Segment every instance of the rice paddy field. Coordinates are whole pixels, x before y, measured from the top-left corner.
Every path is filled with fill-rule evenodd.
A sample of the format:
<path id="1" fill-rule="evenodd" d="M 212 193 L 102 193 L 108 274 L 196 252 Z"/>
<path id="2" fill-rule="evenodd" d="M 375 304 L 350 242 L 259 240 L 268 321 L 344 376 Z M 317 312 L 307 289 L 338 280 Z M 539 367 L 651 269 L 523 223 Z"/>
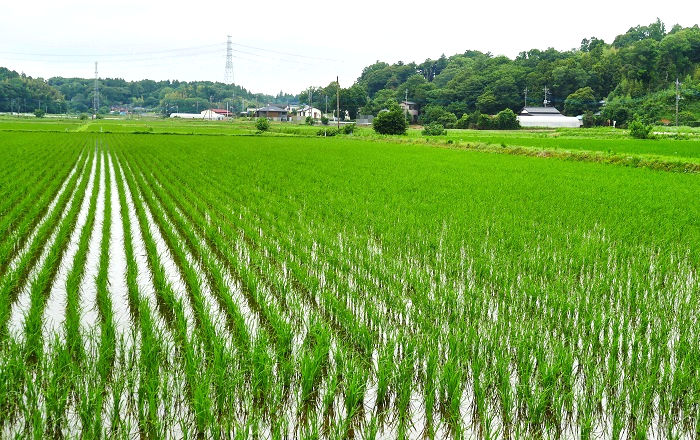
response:
<path id="1" fill-rule="evenodd" d="M 0 438 L 316 438 L 633 439 L 697 439 L 700 433 L 700 175 L 582 161 L 493 153 L 353 137 L 167 135 L 100 132 L 74 124 L 58 130 L 0 129 Z M 668 140 L 685 161 L 699 156 L 700 141 Z"/>

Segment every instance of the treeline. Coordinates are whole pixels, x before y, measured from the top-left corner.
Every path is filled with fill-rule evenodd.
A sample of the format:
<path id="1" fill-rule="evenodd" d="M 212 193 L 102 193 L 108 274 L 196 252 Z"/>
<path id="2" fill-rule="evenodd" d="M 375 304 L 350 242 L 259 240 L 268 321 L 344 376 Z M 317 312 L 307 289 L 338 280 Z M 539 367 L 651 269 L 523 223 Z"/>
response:
<path id="1" fill-rule="evenodd" d="M 211 106 L 223 108 L 227 105 L 235 111 L 241 111 L 250 106 L 263 105 L 269 103 L 297 103 L 297 96 L 280 92 L 277 96 L 253 93 L 239 86 L 207 81 L 197 81 L 187 82 L 174 80 L 162 81 L 145 80 L 135 81 L 108 78 L 99 80 L 99 113 L 106 113 L 115 108 L 133 111 L 152 111 L 168 114 L 172 112 L 198 112 Z M 41 78 L 34 78 L 0 67 L 0 112 L 31 112 L 39 108 L 49 113 L 82 112 L 91 112 L 93 108 L 94 86 L 94 79 L 53 77 L 46 81 Z"/>
<path id="2" fill-rule="evenodd" d="M 594 37 L 584 39 L 579 48 L 567 51 L 533 49 L 519 54 L 515 59 L 470 50 L 462 54 L 426 60 L 419 64 L 401 62 L 391 65 L 381 61 L 366 67 L 354 85 L 341 91 L 341 111 L 346 108 L 352 116 L 357 112 L 376 115 L 392 100 L 403 101 L 406 97 L 420 106 L 423 124 L 440 120 L 447 126 L 454 125 L 466 115 L 470 118 L 478 118 L 478 113 L 493 115 L 506 108 L 518 112 L 524 106 L 526 92 L 528 105 L 541 106 L 545 98 L 544 89 L 548 91 L 547 100 L 566 115 L 588 114 L 587 121 L 617 120 L 622 125 L 635 116 L 649 123 L 672 122 L 675 116 L 675 79 L 681 80 L 680 124 L 700 120 L 700 30 L 697 25 L 686 29 L 676 24 L 669 32 L 659 19 L 650 25 L 633 27 L 610 43 Z M 324 97 L 330 95 L 335 105 L 335 86 L 333 82 L 328 87 L 313 89 L 313 104 L 323 109 Z M 299 96 L 303 103 L 309 97 L 306 91 Z M 599 111 L 603 114 L 595 119 L 590 116 Z"/>

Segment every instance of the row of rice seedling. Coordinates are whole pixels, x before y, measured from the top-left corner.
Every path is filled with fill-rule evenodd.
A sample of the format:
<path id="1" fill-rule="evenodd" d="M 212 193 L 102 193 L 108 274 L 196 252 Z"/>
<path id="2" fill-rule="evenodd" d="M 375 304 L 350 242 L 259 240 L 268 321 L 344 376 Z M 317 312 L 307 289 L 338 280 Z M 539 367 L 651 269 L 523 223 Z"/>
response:
<path id="1" fill-rule="evenodd" d="M 160 190 L 161 187 L 167 188 L 171 191 L 176 191 L 164 181 L 158 182 L 148 179 L 151 183 L 156 193 L 159 193 L 161 202 L 165 201 L 163 205 L 170 206 L 168 210 L 174 217 L 178 217 L 177 226 L 182 230 L 187 230 L 188 232 L 189 242 L 196 251 L 192 252 L 198 256 L 206 255 L 208 264 L 212 262 L 208 253 L 208 248 L 204 245 L 198 243 L 198 239 L 193 232 L 184 219 L 182 219 L 177 209 L 170 205 L 170 200 L 166 200 L 169 196 Z M 183 197 L 177 197 L 176 200 L 191 216 L 194 212 L 186 208 L 188 206 L 182 206 L 183 203 L 187 203 Z M 317 369 L 323 362 L 323 356 L 319 357 L 318 351 L 316 351 L 314 364 Z M 303 403 L 306 401 L 306 393 L 302 391 L 302 404 L 305 408 L 307 405 Z M 325 357 L 328 358 L 328 347 L 325 343 L 326 349 L 321 351 L 326 353 Z M 157 165 L 152 163 L 150 169 L 155 169 L 159 168 Z M 307 406 L 304 412 L 309 411 Z M 298 308 L 298 305 L 294 307 Z"/>
<path id="2" fill-rule="evenodd" d="M 269 273 L 270 267 L 271 266 L 267 266 L 265 269 L 265 273 Z M 221 214 L 213 212 L 212 210 L 212 215 L 217 217 Z M 184 198 L 182 197 L 178 197 L 177 200 L 181 202 Z M 190 213 L 191 216 L 193 212 L 192 210 L 191 210 L 186 210 L 186 212 Z M 162 168 L 159 166 L 154 166 L 153 169 L 157 169 Z M 222 226 L 218 226 L 219 230 L 224 228 Z M 180 185 L 180 189 L 181 188 L 187 185 Z M 269 255 L 270 258 L 272 258 L 272 255 Z M 303 396 L 306 393 L 302 393 Z"/>
<path id="3" fill-rule="evenodd" d="M 16 300 L 25 282 L 29 277 L 32 270 L 40 258 L 46 243 L 52 235 L 71 199 L 78 183 L 86 182 L 83 172 L 85 168 L 90 169 L 91 165 L 87 164 L 89 156 L 85 155 L 76 166 L 76 171 L 62 189 L 62 192 L 51 210 L 39 223 L 31 234 L 33 238 L 28 243 L 25 249 L 10 264 L 9 269 L 0 282 L 0 339 L 4 339 L 8 331 L 7 326 L 11 316 L 12 306 Z"/>
<path id="4" fill-rule="evenodd" d="M 556 319 L 558 315 L 565 312 L 570 314 L 568 304 L 563 310 L 562 305 L 566 305 L 566 303 L 561 303 L 561 298 L 552 297 L 547 303 L 545 307 L 544 304 L 532 303 L 530 301 L 540 298 L 545 300 L 547 292 L 542 290 L 542 287 L 547 285 L 552 282 L 547 279 L 534 279 L 527 284 L 529 284 L 538 291 L 543 293 L 535 295 L 529 295 L 522 298 L 529 301 L 525 303 L 525 310 L 530 309 L 535 313 L 543 314 L 546 320 L 536 325 L 530 331 L 524 332 L 524 329 L 516 328 L 509 332 L 512 336 L 514 338 L 527 340 L 534 337 L 535 339 L 539 334 L 541 339 L 541 335 L 555 335 L 563 329 L 555 328 L 562 325 L 561 320 Z M 445 296 L 443 291 L 440 296 L 446 298 L 443 302 L 444 305 L 437 309 L 439 313 L 435 314 L 439 316 L 441 314 L 445 316 L 452 317 L 459 322 L 459 317 L 468 317 L 467 326 L 471 326 L 475 322 L 483 321 L 486 318 L 492 320 L 497 316 L 495 311 L 497 310 L 507 316 L 513 316 L 518 314 L 512 311 L 516 307 L 503 307 L 511 302 L 515 298 L 509 297 L 505 297 L 500 301 L 495 303 L 491 301 L 472 303 L 467 311 L 470 313 L 466 315 L 462 313 L 456 313 L 461 307 L 459 306 L 464 300 L 465 293 L 457 293 Z M 427 277 L 421 280 L 423 283 L 428 282 L 428 284 L 434 284 L 437 286 L 443 285 L 442 290 L 445 291 L 446 284 L 435 282 L 439 281 L 442 276 L 436 268 L 425 265 L 425 273 L 428 274 L 432 273 L 431 277 Z M 472 263 L 472 271 L 479 270 L 479 277 L 483 277 L 483 274 L 489 274 L 488 265 L 493 267 L 493 263 L 500 263 L 497 258 L 495 261 L 489 258 L 484 261 L 487 265 L 477 264 Z M 518 276 L 522 277 L 524 275 L 521 271 L 505 270 L 507 267 L 499 267 L 499 271 L 503 274 L 499 279 L 511 281 L 518 278 Z M 566 362 L 566 365 L 576 365 L 577 362 L 581 363 L 585 362 L 589 364 L 596 359 L 589 359 L 587 356 L 586 351 L 583 351 L 576 356 L 581 359 L 574 360 L 570 356 Z M 563 322 L 568 325 L 564 330 L 571 333 L 572 335 L 581 334 L 579 329 L 580 323 L 575 320 Z M 504 395 L 505 397 L 503 406 L 507 407 L 513 406 L 507 402 L 511 399 L 507 397 L 510 393 L 507 388 L 503 388 L 506 382 L 505 380 L 501 379 L 500 382 L 504 391 Z M 526 373 L 530 367 L 527 365 L 532 362 L 526 357 L 523 357 L 522 366 L 514 370 L 517 371 L 521 370 Z M 580 306 L 588 314 L 592 317 L 596 313 L 586 309 L 588 306 L 589 301 L 585 300 Z M 556 382 L 562 384 L 556 386 L 566 386 L 572 389 L 572 385 L 564 385 L 567 384 L 571 384 L 573 380 L 569 379 L 562 382 Z M 500 239 L 496 239 L 495 242 L 496 250 L 508 241 L 505 240 L 501 241 Z M 535 420 L 529 428 L 527 426 L 523 428 L 537 430 L 540 423 Z M 454 255 L 459 255 L 459 250 L 453 248 L 445 250 L 445 252 Z M 638 273 L 643 273 L 644 263 L 638 267 L 630 269 Z M 475 383 L 476 387 L 476 391 L 471 391 L 478 395 L 482 394 L 479 390 L 484 387 L 478 383 Z M 436 259 L 436 262 L 448 269 L 451 262 L 444 261 L 440 264 L 440 259 Z M 551 349 L 555 354 L 558 350 L 556 345 L 551 345 L 549 349 L 545 349 L 544 353 L 548 353 Z M 586 332 L 582 334 L 586 340 L 590 340 L 590 335 L 594 334 L 594 330 L 590 332 Z M 546 360 L 549 356 L 548 354 L 545 358 L 544 356 L 539 363 L 544 366 L 542 368 L 542 374 L 546 370 L 543 363 L 544 361 L 551 362 Z M 603 258 L 609 259 L 603 255 L 598 256 L 594 254 L 590 256 L 599 261 Z M 527 394 L 523 394 L 525 400 L 525 405 L 526 409 L 530 405 Z M 522 285 L 514 285 L 511 287 L 507 284 L 503 287 L 510 288 L 520 288 L 525 287 Z M 537 380 L 545 381 L 547 376 L 540 376 L 538 371 Z M 559 246 L 556 241 L 551 241 L 548 246 L 553 247 Z M 541 255 L 531 260 L 534 262 L 542 262 Z M 472 292 L 471 295 L 475 298 L 479 298 L 481 294 L 478 292 Z M 415 307 L 410 310 L 426 311 L 423 307 Z M 538 271 L 542 270 L 547 271 L 552 271 L 549 267 L 535 269 Z M 494 250 L 489 250 L 487 246 L 486 250 L 486 254 L 495 254 Z M 469 362 L 474 362 L 470 360 L 461 368 L 467 368 L 467 372 L 469 369 Z M 574 411 L 574 406 L 580 406 L 567 403 L 568 407 L 572 408 L 571 411 Z M 546 336 L 543 340 L 547 345 L 551 344 Z M 562 347 L 566 350 L 573 346 L 567 344 Z M 490 361 L 485 364 L 490 367 L 486 371 L 491 371 L 491 363 Z M 556 423 L 557 422 L 553 419 L 548 422 L 543 422 L 546 424 Z M 510 348 L 503 354 L 509 357 Z M 642 350 L 648 350 L 649 347 L 640 346 Z M 559 392 L 555 390 L 549 391 L 555 395 Z M 472 253 L 477 249 L 471 250 L 471 246 L 467 252 Z M 523 393 L 527 392 L 527 388 L 521 388 L 522 392 Z M 540 326 L 544 323 L 550 323 L 546 327 Z M 465 353 L 470 355 L 468 359 L 473 358 L 474 354 Z M 586 350 L 592 349 L 594 346 L 590 346 L 585 349 Z M 487 381 L 491 382 L 493 380 L 490 376 Z M 501 373 L 501 377 L 505 377 L 506 373 Z M 538 410 L 532 414 L 537 415 L 539 410 Z M 574 269 L 569 274 L 574 275 Z M 592 325 L 596 325 L 594 320 L 592 320 Z M 419 255 L 418 249 L 414 254 Z M 568 371 L 572 371 L 571 367 L 568 367 Z M 479 400 L 483 400 L 485 399 L 479 396 Z M 586 405 L 580 405 L 583 409 Z M 476 255 L 483 251 L 479 250 Z M 539 390 L 537 395 L 542 394 Z M 423 250 L 419 252 L 426 254 Z M 595 382 L 591 382 L 591 386 L 596 387 L 592 385 Z M 476 407 L 480 405 L 475 402 Z M 560 404 L 552 403 L 552 405 L 558 405 Z M 391 292 L 392 295 L 395 295 L 395 292 Z M 485 414 L 479 417 L 486 417 Z M 573 377 L 570 373 L 568 377 Z M 545 385 L 537 385 L 537 387 L 543 386 Z M 537 265 L 541 267 L 543 265 L 539 264 Z M 580 280 L 581 280 L 581 277 L 576 277 Z M 597 365 L 595 362 L 591 365 Z M 491 273 L 494 269 L 490 269 Z M 450 273 L 445 271 L 442 273 Z M 478 277 L 476 281 L 480 281 Z M 587 281 L 591 282 L 594 280 L 589 280 Z M 502 367 L 501 370 L 506 371 Z M 479 379 L 480 383 L 483 379 Z M 561 263 L 558 264 L 561 268 Z M 487 271 L 483 272 L 485 268 Z M 533 410 L 537 409 L 535 406 Z M 552 325 L 558 323 L 558 325 Z M 553 330 L 556 333 L 552 333 Z M 501 365 L 505 365 L 502 362 Z M 532 386 L 532 382 L 531 384 L 528 386 Z M 543 384 L 547 382 L 542 382 Z"/>
<path id="5" fill-rule="evenodd" d="M 82 430 L 93 435 L 240 437 L 471 438 L 692 438 L 698 433 L 699 349 L 697 254 L 699 206 L 692 200 L 700 185 L 694 176 L 402 145 L 309 139 L 235 139 L 102 135 L 110 150 L 100 162 L 102 190 L 87 186 L 97 197 L 91 222 L 100 225 L 96 286 L 100 325 L 95 335 L 82 334 L 78 345 L 97 348 L 83 350 L 77 363 L 68 340 L 34 337 L 44 349 L 29 369 L 23 364 L 31 350 L 22 338 L 6 333 L 0 352 L 0 396 L 23 396 L 3 420 L 3 434 L 36 432 L 54 436 Z M 133 341 L 121 343 L 115 333 L 115 306 L 107 270 L 122 263 Z M 118 200 L 125 260 L 110 258 L 115 227 L 110 210 L 112 173 Z M 71 240 L 58 233 L 37 246 L 41 249 Z M 68 219 L 58 214 L 56 229 Z M 39 260 L 37 273 L 50 264 Z"/>

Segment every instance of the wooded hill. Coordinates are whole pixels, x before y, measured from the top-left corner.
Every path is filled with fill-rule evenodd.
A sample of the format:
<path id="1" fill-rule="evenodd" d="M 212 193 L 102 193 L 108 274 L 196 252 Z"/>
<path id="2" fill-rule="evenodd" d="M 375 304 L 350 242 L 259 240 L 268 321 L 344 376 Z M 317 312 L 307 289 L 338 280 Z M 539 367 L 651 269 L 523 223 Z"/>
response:
<path id="1" fill-rule="evenodd" d="M 548 101 L 567 115 L 602 112 L 601 119 L 615 119 L 622 125 L 636 115 L 649 124 L 675 122 L 676 78 L 680 80 L 679 123 L 696 125 L 700 119 L 700 28 L 675 26 L 669 31 L 659 19 L 650 25 L 633 27 L 610 43 L 594 37 L 583 39 L 579 48 L 566 51 L 533 49 L 519 54 L 515 59 L 472 50 L 452 56 L 426 60 L 420 64 L 400 62 L 392 65 L 379 61 L 365 68 L 351 87 L 340 90 L 340 108 L 354 119 L 358 112 L 376 115 L 391 100 L 401 101 L 406 97 L 419 105 L 424 123 L 440 120 L 448 127 L 464 114 L 477 112 L 491 114 L 507 108 L 517 112 L 524 106 L 526 89 L 528 105 L 542 105 L 545 87 L 549 90 Z M 314 106 L 325 111 L 327 98 L 329 111 L 335 107 L 336 83 L 332 82 L 325 87 L 311 87 L 298 95 L 280 94 L 273 96 L 253 93 L 239 86 L 206 81 L 195 82 L 109 79 L 100 79 L 101 113 L 115 106 L 146 109 L 167 114 L 174 111 L 191 112 L 208 108 L 210 102 L 217 106 L 231 105 L 236 110 L 263 104 L 308 103 L 310 90 Z M 50 112 L 83 112 L 92 109 L 93 80 L 78 78 L 35 79 L 0 67 L 0 111 L 31 111 L 40 106 Z"/>

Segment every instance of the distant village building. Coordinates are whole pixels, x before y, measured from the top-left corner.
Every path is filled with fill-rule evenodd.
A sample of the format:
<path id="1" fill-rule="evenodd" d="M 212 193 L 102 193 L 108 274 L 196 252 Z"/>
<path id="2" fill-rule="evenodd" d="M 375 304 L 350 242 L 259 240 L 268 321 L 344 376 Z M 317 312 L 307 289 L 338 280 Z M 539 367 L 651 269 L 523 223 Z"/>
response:
<path id="1" fill-rule="evenodd" d="M 321 110 L 317 109 L 317 108 L 306 105 L 297 109 L 297 116 L 301 118 L 305 118 L 309 116 L 310 116 L 314 119 L 319 119 L 323 116 Z"/>
<path id="2" fill-rule="evenodd" d="M 413 123 L 418 122 L 418 118 L 419 114 L 418 105 L 414 102 L 408 101 L 404 101 L 399 104 L 404 113 L 410 116 Z"/>
<path id="3" fill-rule="evenodd" d="M 256 117 L 264 117 L 270 120 L 279 121 L 288 121 L 289 119 L 287 110 L 273 105 L 269 105 L 258 109 L 255 112 Z"/>
<path id="4" fill-rule="evenodd" d="M 216 112 L 213 110 L 205 110 L 201 112 L 201 118 L 207 120 L 221 120 L 225 119 L 225 116 Z"/>
<path id="5" fill-rule="evenodd" d="M 555 107 L 524 107 L 517 117 L 521 127 L 543 127 L 547 128 L 570 127 L 575 127 L 577 128 L 582 126 L 582 122 L 579 118 L 573 117 L 569 117 L 562 115 Z"/>
<path id="6" fill-rule="evenodd" d="M 191 119 L 203 119 L 203 115 L 200 113 L 170 113 L 170 118 Z"/>
<path id="7" fill-rule="evenodd" d="M 232 116 L 232 112 L 226 109 L 212 109 L 213 112 L 217 114 L 221 115 L 225 117 L 229 117 Z"/>

